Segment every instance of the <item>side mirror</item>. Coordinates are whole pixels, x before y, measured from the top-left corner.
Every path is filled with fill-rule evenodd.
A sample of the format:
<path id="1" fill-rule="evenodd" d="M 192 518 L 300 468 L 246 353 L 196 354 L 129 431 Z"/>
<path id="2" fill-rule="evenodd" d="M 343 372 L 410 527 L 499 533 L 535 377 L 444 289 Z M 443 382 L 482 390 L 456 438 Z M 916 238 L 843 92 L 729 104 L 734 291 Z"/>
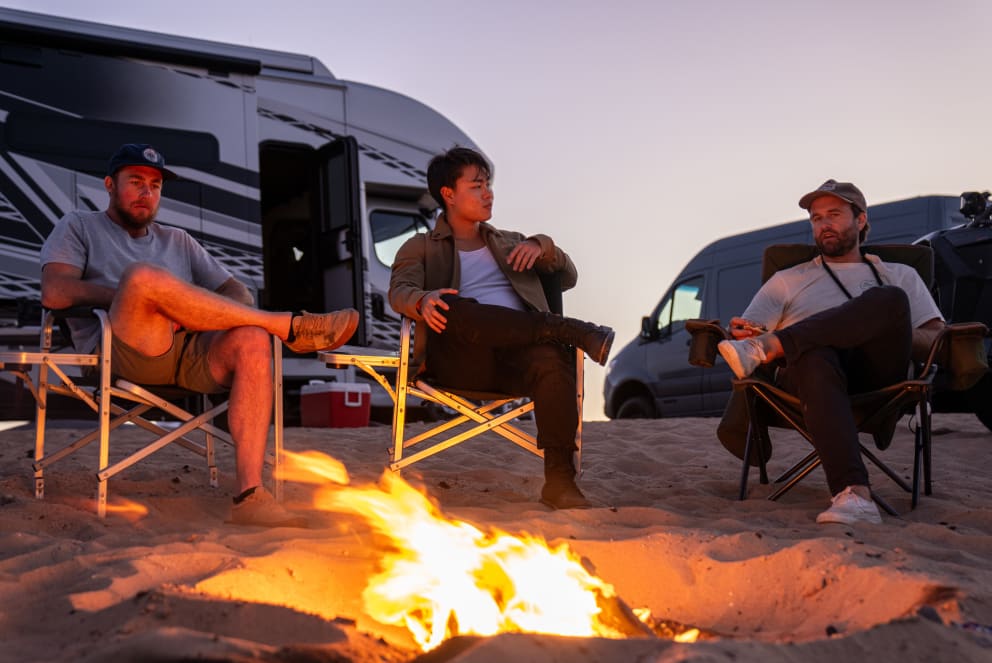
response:
<path id="1" fill-rule="evenodd" d="M 640 335 L 643 340 L 653 340 L 657 335 L 657 329 L 650 316 L 643 316 L 641 323 L 641 330 Z"/>

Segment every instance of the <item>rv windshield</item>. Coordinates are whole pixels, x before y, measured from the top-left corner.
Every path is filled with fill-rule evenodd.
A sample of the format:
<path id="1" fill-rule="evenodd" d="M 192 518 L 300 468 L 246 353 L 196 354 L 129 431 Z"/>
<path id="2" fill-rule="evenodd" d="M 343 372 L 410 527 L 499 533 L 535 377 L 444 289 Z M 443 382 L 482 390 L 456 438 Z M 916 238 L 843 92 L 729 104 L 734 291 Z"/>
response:
<path id="1" fill-rule="evenodd" d="M 370 225 L 376 258 L 386 267 L 391 267 L 397 252 L 406 240 L 419 232 L 426 232 L 429 228 L 423 216 L 413 212 L 406 212 L 375 210 L 370 213 Z"/>

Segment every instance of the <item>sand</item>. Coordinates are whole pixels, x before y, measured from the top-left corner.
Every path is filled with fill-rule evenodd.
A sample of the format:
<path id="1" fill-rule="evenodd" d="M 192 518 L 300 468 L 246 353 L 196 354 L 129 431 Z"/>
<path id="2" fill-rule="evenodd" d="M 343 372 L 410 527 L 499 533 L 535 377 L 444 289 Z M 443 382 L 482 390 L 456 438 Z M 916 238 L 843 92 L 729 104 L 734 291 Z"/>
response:
<path id="1" fill-rule="evenodd" d="M 992 653 L 992 434 L 971 415 L 935 415 L 934 492 L 911 511 L 909 495 L 873 469 L 875 489 L 902 513 L 873 526 L 816 525 L 813 518 L 829 501 L 819 469 L 776 503 L 763 498 L 771 492 L 753 477 L 749 499 L 736 500 L 739 465 L 715 440 L 716 419 L 586 422 L 582 487 L 596 508 L 553 512 L 535 501 L 541 487 L 540 461 L 496 437 L 480 438 L 405 470 L 403 476 L 437 501 L 443 513 L 487 529 L 541 535 L 552 543 L 566 542 L 632 608 L 650 608 L 654 624 L 698 626 L 705 637 L 689 645 L 654 636 L 621 640 L 525 634 L 454 638 L 424 655 L 404 628 L 376 623 L 363 607 L 362 592 L 381 564 L 384 544 L 359 517 L 315 510 L 313 485 L 286 483 L 286 505 L 310 518 L 311 529 L 260 529 L 226 524 L 233 487 L 233 453 L 220 451 L 221 487 L 210 489 L 201 460 L 182 449 L 165 449 L 109 482 L 111 505 L 130 500 L 147 509 L 146 515 L 114 514 L 98 520 L 93 507 L 95 451 L 85 450 L 48 470 L 45 500 L 34 499 L 31 464 L 34 431 L 24 428 L 0 433 L 0 661 L 451 661 L 481 663 L 542 661 L 808 661 L 830 663 L 840 660 L 991 661 Z M 344 462 L 355 485 L 377 481 L 386 461 L 389 429 L 376 426 L 358 429 L 286 429 L 289 450 L 319 450 Z M 904 422 L 884 458 L 902 475 L 911 473 L 912 437 Z M 778 432 L 772 472 L 807 451 L 800 438 Z M 143 436 L 131 428 L 116 434 L 115 450 L 133 448 Z M 68 439 L 76 429 L 55 429 L 52 440 Z"/>

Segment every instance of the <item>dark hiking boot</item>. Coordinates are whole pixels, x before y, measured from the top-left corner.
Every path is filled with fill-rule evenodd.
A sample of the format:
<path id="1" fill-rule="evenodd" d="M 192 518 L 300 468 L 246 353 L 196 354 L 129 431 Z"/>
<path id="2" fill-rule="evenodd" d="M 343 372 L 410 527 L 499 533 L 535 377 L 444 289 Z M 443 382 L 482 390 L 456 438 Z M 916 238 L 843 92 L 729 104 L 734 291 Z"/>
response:
<path id="1" fill-rule="evenodd" d="M 587 508 L 592 506 L 577 486 L 573 478 L 561 478 L 547 481 L 541 491 L 541 503 L 555 510 L 564 509 Z"/>
<path id="2" fill-rule="evenodd" d="M 538 341 L 553 341 L 580 348 L 594 361 L 601 365 L 605 365 L 611 349 L 615 334 L 614 330 L 608 327 L 548 313 L 538 328 Z"/>
<path id="3" fill-rule="evenodd" d="M 552 509 L 588 508 L 592 505 L 581 492 L 575 482 L 575 470 L 571 450 L 552 448 L 546 448 L 544 457 L 545 465 L 545 482 L 541 494 L 541 502 Z"/>

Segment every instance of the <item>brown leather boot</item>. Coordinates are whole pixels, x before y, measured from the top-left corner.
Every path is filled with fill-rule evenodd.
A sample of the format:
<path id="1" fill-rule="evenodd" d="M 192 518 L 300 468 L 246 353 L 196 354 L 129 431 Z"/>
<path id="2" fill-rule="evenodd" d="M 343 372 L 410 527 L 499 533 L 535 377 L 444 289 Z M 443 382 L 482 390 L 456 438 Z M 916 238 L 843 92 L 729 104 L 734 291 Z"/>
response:
<path id="1" fill-rule="evenodd" d="M 575 482 L 575 470 L 572 449 L 550 448 L 544 449 L 545 482 L 541 494 L 541 502 L 552 509 L 588 508 L 592 506 L 579 489 Z"/>
<path id="2" fill-rule="evenodd" d="M 546 313 L 538 326 L 537 334 L 539 342 L 553 341 L 573 346 L 582 349 L 588 356 L 601 365 L 605 365 L 615 336 L 614 330 L 608 327 L 550 313 Z"/>

